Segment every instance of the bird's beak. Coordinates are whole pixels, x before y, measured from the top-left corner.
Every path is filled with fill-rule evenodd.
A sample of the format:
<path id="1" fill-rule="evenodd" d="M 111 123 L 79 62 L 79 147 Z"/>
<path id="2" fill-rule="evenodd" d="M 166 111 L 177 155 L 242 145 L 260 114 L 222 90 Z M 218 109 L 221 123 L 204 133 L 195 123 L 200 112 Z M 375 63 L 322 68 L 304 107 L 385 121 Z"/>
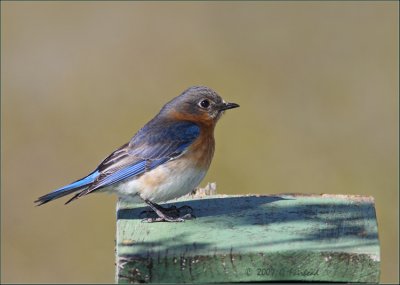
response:
<path id="1" fill-rule="evenodd" d="M 231 103 L 225 102 L 220 106 L 219 110 L 221 111 L 229 109 L 231 109 L 239 107 L 239 105 L 235 103 Z"/>

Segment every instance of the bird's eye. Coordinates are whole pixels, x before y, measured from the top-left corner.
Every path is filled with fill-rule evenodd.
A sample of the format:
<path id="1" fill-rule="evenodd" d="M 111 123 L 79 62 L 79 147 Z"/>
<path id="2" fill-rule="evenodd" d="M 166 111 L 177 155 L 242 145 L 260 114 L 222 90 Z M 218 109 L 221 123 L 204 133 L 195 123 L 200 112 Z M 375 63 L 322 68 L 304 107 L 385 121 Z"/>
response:
<path id="1" fill-rule="evenodd" d="M 210 101 L 206 99 L 205 99 L 201 101 L 200 100 L 199 106 L 206 109 L 210 106 Z"/>

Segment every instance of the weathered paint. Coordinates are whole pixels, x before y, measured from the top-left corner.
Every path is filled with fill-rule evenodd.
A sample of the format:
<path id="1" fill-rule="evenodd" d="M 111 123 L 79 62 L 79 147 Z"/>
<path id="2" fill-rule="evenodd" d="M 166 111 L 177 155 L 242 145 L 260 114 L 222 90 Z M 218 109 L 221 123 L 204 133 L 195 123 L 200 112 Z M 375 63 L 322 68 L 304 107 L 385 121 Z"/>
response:
<path id="1" fill-rule="evenodd" d="M 138 214 L 146 208 L 141 205 L 127 204 L 119 201 L 117 212 L 117 264 L 116 281 L 120 283 L 141 282 L 164 283 L 188 283 L 275 281 L 320 281 L 343 282 L 364 282 L 375 283 L 379 282 L 380 253 L 377 226 L 373 198 L 364 196 L 279 194 L 271 196 L 250 195 L 246 196 L 237 196 L 217 195 L 200 198 L 184 197 L 171 204 L 178 206 L 187 205 L 192 207 L 197 218 L 183 223 L 142 223 Z"/>

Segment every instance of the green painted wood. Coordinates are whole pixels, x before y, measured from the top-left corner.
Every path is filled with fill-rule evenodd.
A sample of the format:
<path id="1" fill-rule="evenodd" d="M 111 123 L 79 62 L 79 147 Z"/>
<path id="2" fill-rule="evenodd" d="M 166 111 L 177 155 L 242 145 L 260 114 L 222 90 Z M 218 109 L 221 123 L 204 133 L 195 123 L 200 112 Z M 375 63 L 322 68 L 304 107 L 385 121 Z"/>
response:
<path id="1" fill-rule="evenodd" d="M 179 223 L 142 223 L 139 214 L 147 207 L 119 202 L 117 208 L 116 267 L 116 282 L 121 283 L 141 282 L 156 283 L 195 283 L 273 281 L 313 281 L 378 283 L 380 272 L 380 250 L 373 197 L 336 195 L 306 195 L 240 196 L 214 195 L 198 198 L 184 197 L 171 204 L 178 206 L 189 205 L 194 209 L 197 219 Z"/>

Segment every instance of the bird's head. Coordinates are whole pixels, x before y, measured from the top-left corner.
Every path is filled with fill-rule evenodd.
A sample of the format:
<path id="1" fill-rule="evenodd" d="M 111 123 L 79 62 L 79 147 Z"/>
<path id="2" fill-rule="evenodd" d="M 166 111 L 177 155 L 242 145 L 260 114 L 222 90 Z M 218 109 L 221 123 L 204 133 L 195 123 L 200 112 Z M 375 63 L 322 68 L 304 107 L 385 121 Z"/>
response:
<path id="1" fill-rule="evenodd" d="M 166 104 L 161 110 L 160 115 L 168 116 L 173 119 L 195 122 L 196 123 L 208 125 L 214 125 L 225 111 L 226 110 L 238 107 L 240 106 L 238 104 L 225 102 L 215 91 L 210 88 L 202 86 L 193 86 L 184 91 L 182 94 L 176 97 Z"/>

